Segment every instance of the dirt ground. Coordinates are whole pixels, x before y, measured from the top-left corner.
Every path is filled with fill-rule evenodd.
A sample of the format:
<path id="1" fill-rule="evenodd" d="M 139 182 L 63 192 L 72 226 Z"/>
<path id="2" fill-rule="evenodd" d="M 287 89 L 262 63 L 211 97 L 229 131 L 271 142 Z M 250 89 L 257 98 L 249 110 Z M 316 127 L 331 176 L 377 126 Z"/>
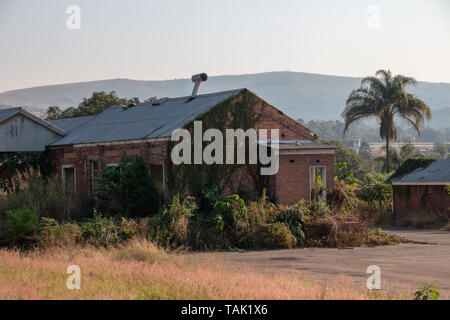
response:
<path id="1" fill-rule="evenodd" d="M 382 289 L 404 287 L 416 289 L 420 282 L 430 282 L 438 286 L 441 291 L 441 298 L 450 300 L 450 231 L 384 228 L 385 232 L 396 234 L 418 242 L 393 246 L 363 247 L 339 249 L 327 248 L 312 248 L 285 250 L 206 253 L 194 253 L 193 256 L 211 256 L 232 265 L 249 267 L 267 271 L 292 272 L 297 271 L 304 271 L 304 278 L 322 280 L 328 276 L 343 275 L 350 277 L 357 285 L 365 286 L 367 278 L 371 275 L 366 273 L 367 266 L 378 265 L 381 270 Z"/>

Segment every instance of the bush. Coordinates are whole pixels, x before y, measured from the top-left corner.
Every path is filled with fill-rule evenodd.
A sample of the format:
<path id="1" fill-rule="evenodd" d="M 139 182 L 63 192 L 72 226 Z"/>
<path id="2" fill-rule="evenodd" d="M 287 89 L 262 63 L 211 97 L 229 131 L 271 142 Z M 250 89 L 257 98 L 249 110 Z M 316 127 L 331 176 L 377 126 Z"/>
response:
<path id="1" fill-rule="evenodd" d="M 40 221 L 39 243 L 40 247 L 46 248 L 51 247 L 68 247 L 73 246 L 80 242 L 82 238 L 82 230 L 78 224 L 74 223 L 68 223 L 60 224 L 54 219 L 42 217 Z"/>
<path id="2" fill-rule="evenodd" d="M 370 203 L 375 202 L 381 203 L 390 200 L 392 195 L 392 187 L 384 182 L 389 176 L 378 173 L 368 173 L 360 183 L 356 192 L 356 196 L 360 199 Z"/>
<path id="3" fill-rule="evenodd" d="M 243 236 L 240 241 L 240 246 L 244 248 L 261 249 L 277 249 L 292 248 L 292 235 L 287 226 L 283 223 L 272 223 L 270 224 L 264 224 L 260 225 L 256 228 L 256 232 L 252 233 L 248 233 Z"/>
<path id="4" fill-rule="evenodd" d="M 35 210 L 26 207 L 14 210 L 10 210 L 6 212 L 5 226 L 0 235 L 0 238 L 3 243 L 10 246 L 14 246 L 27 247 L 31 245 L 35 242 L 39 226 L 39 220 Z"/>
<path id="5" fill-rule="evenodd" d="M 305 229 L 305 236 L 308 244 L 315 246 L 329 246 L 333 247 L 336 246 L 337 224 L 336 220 L 334 218 L 327 216 L 329 217 L 319 217 L 313 218 L 310 222 L 306 224 Z"/>
<path id="6" fill-rule="evenodd" d="M 82 236 L 85 242 L 98 246 L 102 246 L 115 245 L 120 241 L 119 232 L 119 228 L 114 223 L 113 219 L 104 217 L 97 213 L 94 213 L 94 217 L 81 223 L 81 228 Z"/>
<path id="7" fill-rule="evenodd" d="M 197 208 L 197 205 L 193 197 L 187 197 L 181 200 L 179 194 L 176 194 L 172 199 L 169 208 L 165 208 L 162 213 L 153 217 L 148 220 L 151 238 L 159 244 L 165 247 L 179 246 L 188 244 L 188 232 L 189 218 L 191 218 Z"/>
<path id="8" fill-rule="evenodd" d="M 235 227 L 239 227 L 240 224 L 245 224 L 245 221 L 247 209 L 244 200 L 237 195 L 231 195 L 227 197 L 219 200 L 214 203 L 213 210 L 214 219 L 217 223 L 220 221 L 219 225 L 223 228 L 229 229 Z"/>
<path id="9" fill-rule="evenodd" d="M 280 212 L 277 218 L 278 222 L 284 223 L 289 229 L 292 235 L 292 246 L 303 246 L 305 238 L 304 228 L 305 224 L 308 220 L 307 214 L 309 213 L 309 209 L 304 206 L 302 202 L 294 206 L 290 206 Z"/>
<path id="10" fill-rule="evenodd" d="M 131 158 L 124 156 L 119 163 L 118 167 L 106 167 L 104 171 L 97 177 L 97 181 L 100 185 L 101 189 L 98 195 L 100 201 L 99 206 L 100 211 L 112 215 L 119 215 L 125 217 L 146 217 L 158 213 L 164 202 L 164 193 L 161 186 L 154 183 L 142 158 L 139 157 Z"/>

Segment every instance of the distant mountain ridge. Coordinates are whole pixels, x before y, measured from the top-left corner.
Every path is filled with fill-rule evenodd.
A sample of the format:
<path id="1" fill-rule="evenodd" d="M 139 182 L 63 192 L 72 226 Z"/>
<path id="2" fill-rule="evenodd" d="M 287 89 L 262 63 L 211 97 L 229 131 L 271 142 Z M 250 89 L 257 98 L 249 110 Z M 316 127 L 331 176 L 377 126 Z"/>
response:
<path id="1" fill-rule="evenodd" d="M 301 118 L 305 120 L 316 119 L 339 119 L 349 93 L 360 85 L 361 78 L 315 74 L 298 72 L 269 72 L 255 74 L 212 76 L 200 86 L 200 94 L 240 88 L 248 88 L 264 99 L 295 119 Z M 148 81 L 124 79 L 114 79 L 35 87 L 8 91 L 0 93 L 0 105 L 24 106 L 34 112 L 44 112 L 48 106 L 53 105 L 65 107 L 78 105 L 84 97 L 90 97 L 94 91 L 116 91 L 119 97 L 138 97 L 142 100 L 152 96 L 163 97 L 175 97 L 191 95 L 193 84 L 189 79 L 183 79 L 152 81 Z M 431 127 L 450 127 L 450 83 L 437 83 L 419 82 L 417 86 L 408 88 L 409 91 L 417 95 L 427 102 L 435 113 Z"/>

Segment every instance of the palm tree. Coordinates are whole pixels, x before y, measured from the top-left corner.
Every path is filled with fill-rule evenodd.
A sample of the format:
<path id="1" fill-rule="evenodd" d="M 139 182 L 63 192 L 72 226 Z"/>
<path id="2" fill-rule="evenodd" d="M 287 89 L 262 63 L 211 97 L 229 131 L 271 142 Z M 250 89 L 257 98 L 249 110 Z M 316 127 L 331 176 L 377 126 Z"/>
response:
<path id="1" fill-rule="evenodd" d="M 397 139 L 397 131 L 395 119 L 400 118 L 412 125 L 419 135 L 425 119 L 431 120 L 431 110 L 426 103 L 412 94 L 406 92 L 404 88 L 408 85 L 415 85 L 417 81 L 413 78 L 400 75 L 393 76 L 389 70 L 378 70 L 375 75 L 364 78 L 361 82 L 360 88 L 352 91 L 349 96 L 346 102 L 346 107 L 342 114 L 345 121 L 344 136 L 351 124 L 361 119 L 374 116 L 380 125 L 380 137 L 386 141 L 386 173 L 391 170 L 389 146 L 390 142 Z"/>

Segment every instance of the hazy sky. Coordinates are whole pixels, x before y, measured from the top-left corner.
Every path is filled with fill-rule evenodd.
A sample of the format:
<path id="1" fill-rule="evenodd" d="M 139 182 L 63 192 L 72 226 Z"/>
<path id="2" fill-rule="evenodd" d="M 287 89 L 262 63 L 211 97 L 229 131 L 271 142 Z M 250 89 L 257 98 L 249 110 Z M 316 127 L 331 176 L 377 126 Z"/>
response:
<path id="1" fill-rule="evenodd" d="M 72 0 L 0 0 L 0 91 L 39 85 L 114 78 L 126 78 L 148 80 L 186 78 L 195 73 L 206 72 L 210 75 L 253 73 L 280 70 L 298 71 L 338 75 L 361 76 L 372 74 L 380 68 L 389 68 L 394 72 L 413 76 L 422 81 L 450 82 L 450 0 L 388 0 L 384 1 L 346 0 L 335 1 L 265 0 Z M 69 30 L 66 23 L 69 16 L 66 12 L 69 5 L 78 5 L 81 11 L 80 30 Z"/>

